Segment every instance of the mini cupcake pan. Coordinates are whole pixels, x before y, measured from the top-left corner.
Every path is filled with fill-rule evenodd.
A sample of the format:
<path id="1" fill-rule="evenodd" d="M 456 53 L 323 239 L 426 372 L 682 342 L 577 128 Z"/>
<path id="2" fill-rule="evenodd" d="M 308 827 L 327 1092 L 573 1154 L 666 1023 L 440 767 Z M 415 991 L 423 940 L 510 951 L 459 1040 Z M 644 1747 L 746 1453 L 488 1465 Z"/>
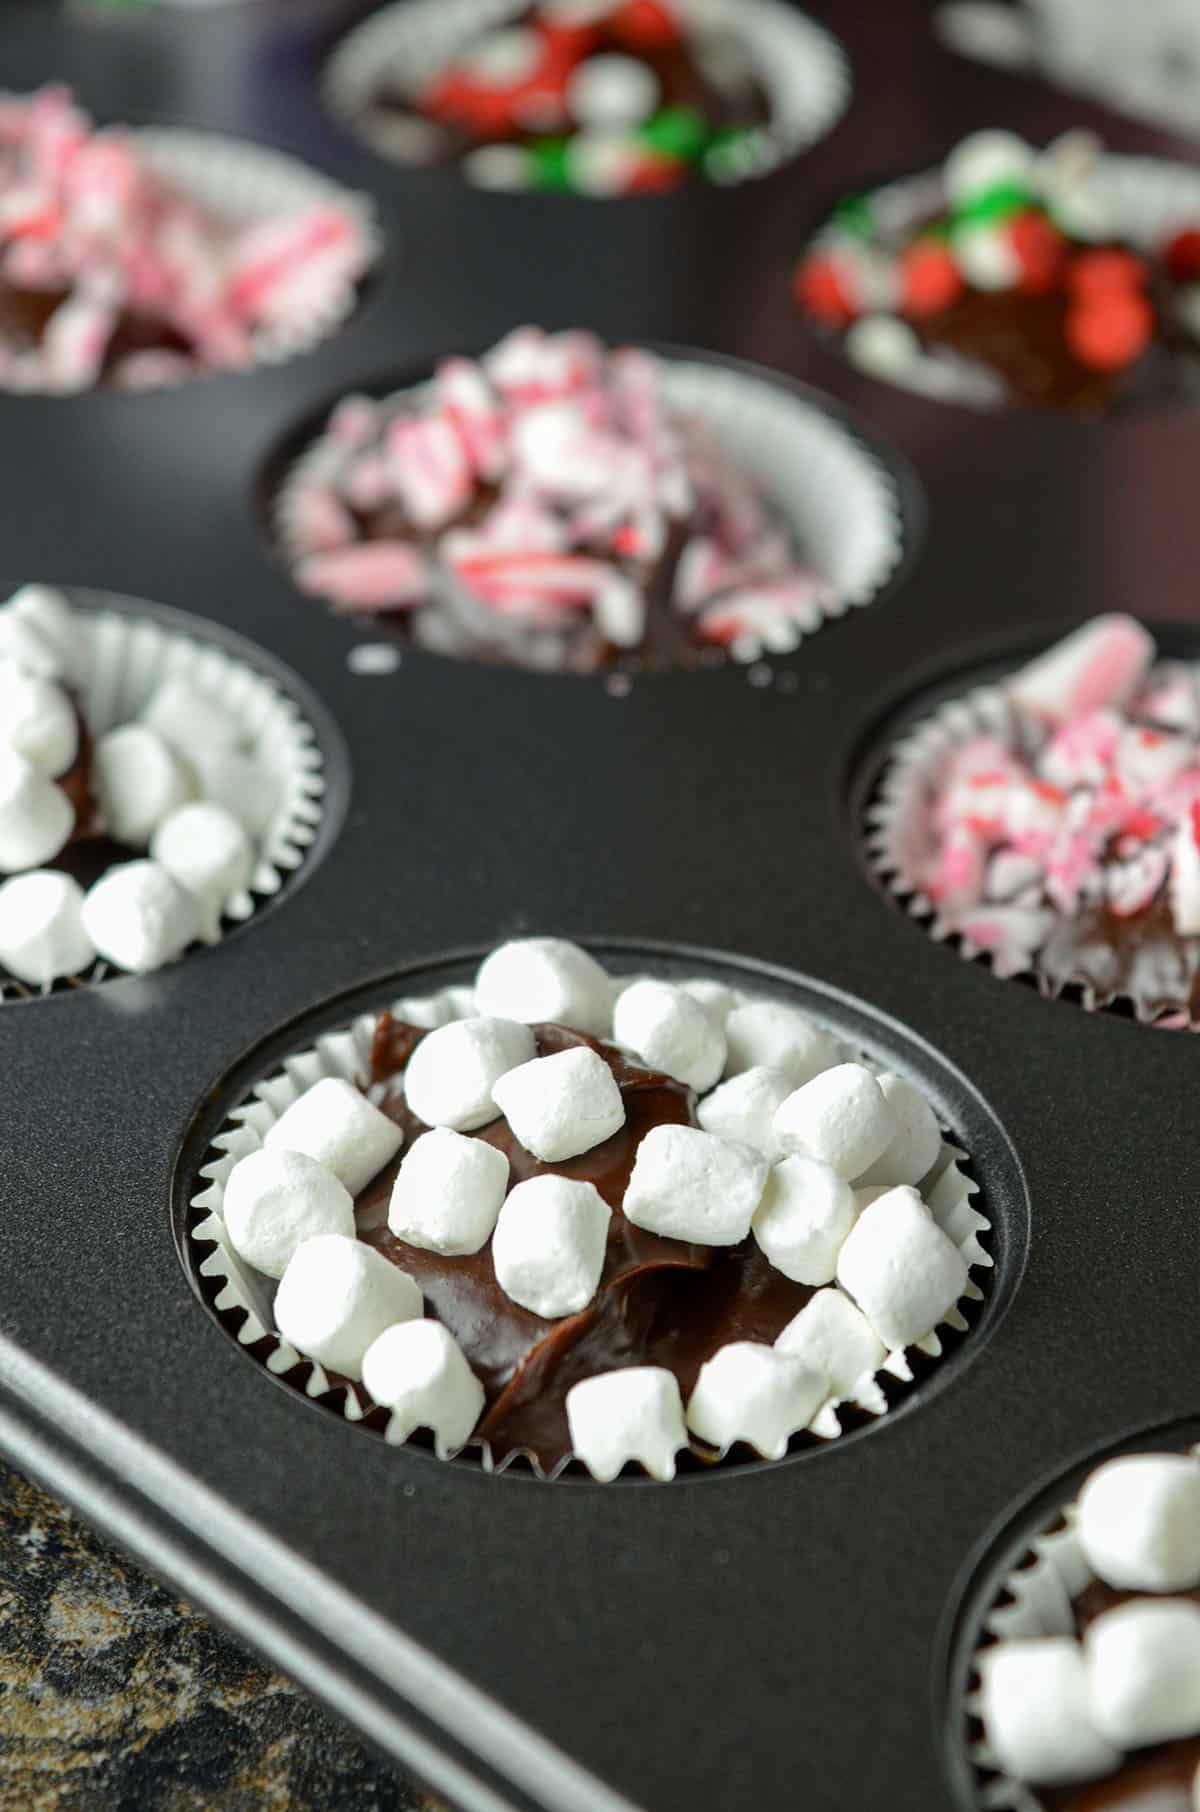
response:
<path id="1" fill-rule="evenodd" d="M 894 729 L 950 685 L 988 677 L 1094 612 L 1127 608 L 1161 629 L 1171 653 L 1198 655 L 1200 414 L 1183 408 L 1092 425 L 1027 411 L 987 414 L 906 394 L 854 372 L 792 311 L 791 261 L 840 193 L 928 166 L 972 126 L 1005 123 L 1036 139 L 1091 123 L 1120 151 L 1187 159 L 1195 149 L 1020 77 L 968 66 L 936 46 L 922 0 L 811 9 L 850 53 L 848 111 L 822 143 L 758 182 L 617 203 L 479 194 L 450 169 L 402 170 L 374 157 L 323 110 L 318 79 L 330 46 L 367 6 L 292 0 L 104 16 L 10 0 L 0 19 L 0 81 L 15 89 L 69 79 L 98 117 L 229 133 L 288 152 L 373 199 L 386 250 L 353 318 L 317 348 L 279 365 L 148 394 L 0 398 L 3 571 L 183 610 L 282 684 L 317 735 L 326 789 L 317 840 L 273 907 L 155 976 L 0 1004 L 0 1056 L 8 1082 L 0 1139 L 0 1445 L 458 1806 L 479 1808 L 926 1812 L 972 1802 L 952 1684 L 969 1583 L 1000 1529 L 1074 1464 L 1196 1408 L 1200 1326 L 1195 1310 L 1195 1050 L 1191 1041 L 1005 983 L 938 946 L 886 898 L 863 851 L 862 809 Z M 590 940 L 621 968 L 686 952 L 691 971 L 731 964 L 764 991 L 818 1000 L 833 1023 L 904 1064 L 930 1089 L 979 1182 L 996 1266 L 971 1332 L 888 1416 L 775 1463 L 607 1486 L 446 1464 L 338 1420 L 250 1363 L 207 1308 L 182 1259 L 187 1205 L 226 1113 L 284 1056 L 368 1005 L 456 981 L 488 946 L 533 929 Z M 744 361 L 825 393 L 891 461 L 906 512 L 907 556 L 882 593 L 780 658 L 634 680 L 628 687 L 371 650 L 378 637 L 297 593 L 262 533 L 263 475 L 331 394 L 412 381 L 444 353 L 484 346 L 527 318 Z"/>

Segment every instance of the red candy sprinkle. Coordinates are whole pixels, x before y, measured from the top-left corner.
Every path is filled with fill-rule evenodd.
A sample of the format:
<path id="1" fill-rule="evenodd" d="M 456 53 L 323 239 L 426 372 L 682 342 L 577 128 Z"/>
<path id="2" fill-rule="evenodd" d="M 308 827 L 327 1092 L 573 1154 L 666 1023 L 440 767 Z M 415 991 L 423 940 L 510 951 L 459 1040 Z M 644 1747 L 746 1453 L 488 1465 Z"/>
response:
<path id="1" fill-rule="evenodd" d="M 1200 229 L 1188 229 L 1177 234 L 1167 244 L 1164 255 L 1169 274 L 1176 283 L 1188 283 L 1200 280 Z"/>
<path id="2" fill-rule="evenodd" d="M 918 239 L 901 254 L 899 265 L 902 309 L 905 313 L 916 316 L 932 315 L 950 306 L 963 291 L 964 283 L 956 263 L 948 248 L 936 239 Z"/>
<path id="3" fill-rule="evenodd" d="M 1063 237 L 1043 215 L 1032 211 L 1019 213 L 1008 226 L 1009 239 L 1020 266 L 1019 289 L 1028 294 L 1047 294 L 1058 285 L 1066 254 L 1066 243 Z"/>
<path id="4" fill-rule="evenodd" d="M 1119 291 L 1074 303 L 1067 312 L 1065 335 L 1069 348 L 1081 364 L 1096 370 L 1117 371 L 1133 363 L 1150 341 L 1154 326 L 1154 313 L 1148 302 L 1138 294 Z"/>
<path id="5" fill-rule="evenodd" d="M 858 312 L 847 292 L 836 263 L 833 259 L 814 255 L 797 266 L 793 287 L 795 298 L 802 308 L 827 324 L 837 327 L 846 326 L 855 319 Z"/>
<path id="6" fill-rule="evenodd" d="M 1083 252 L 1074 258 L 1067 272 L 1067 288 L 1082 301 L 1089 302 L 1111 296 L 1135 293 L 1144 286 L 1147 274 L 1145 264 L 1132 253 L 1117 248 Z"/>
<path id="7" fill-rule="evenodd" d="M 626 0 L 612 14 L 609 22 L 612 32 L 630 48 L 650 52 L 669 48 L 678 43 L 682 35 L 680 26 L 673 7 L 660 0 Z"/>

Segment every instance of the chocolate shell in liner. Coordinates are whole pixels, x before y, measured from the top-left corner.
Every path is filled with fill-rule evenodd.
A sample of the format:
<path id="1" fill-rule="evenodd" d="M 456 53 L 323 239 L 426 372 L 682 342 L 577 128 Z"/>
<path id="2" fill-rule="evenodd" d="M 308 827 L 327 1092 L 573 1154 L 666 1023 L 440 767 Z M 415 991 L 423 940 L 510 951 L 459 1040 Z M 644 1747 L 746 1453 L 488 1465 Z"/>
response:
<path id="1" fill-rule="evenodd" d="M 795 539 L 797 557 L 823 579 L 801 620 L 780 621 L 767 638 L 757 633 L 741 633 L 726 652 L 744 664 L 793 652 L 805 638 L 852 607 L 870 605 L 910 553 L 914 526 L 905 509 L 896 471 L 814 398 L 746 369 L 669 354 L 654 354 L 668 406 L 679 419 L 699 424 L 734 468 L 756 485 Z M 442 620 L 441 639 L 422 641 L 435 651 L 469 656 L 472 637 L 503 644 L 516 664 L 553 667 L 551 639 L 491 610 L 458 585 L 440 584 L 437 611 L 421 612 L 421 622 Z M 270 503 L 275 541 L 290 565 L 299 562 L 305 551 L 296 533 L 296 500 L 306 479 L 327 477 L 324 445 L 318 440 L 291 466 Z M 403 400 L 418 408 L 428 391 L 423 384 L 378 399 L 384 409 Z"/>
<path id="2" fill-rule="evenodd" d="M 250 919 L 260 904 L 279 893 L 288 875 L 302 864 L 322 822 L 323 760 L 314 729 L 278 683 L 213 643 L 169 629 L 150 616 L 139 614 L 138 604 L 77 587 L 64 593 L 73 607 L 82 656 L 75 697 L 92 738 L 136 719 L 165 680 L 180 679 L 213 696 L 241 727 L 246 757 L 261 771 L 272 805 L 266 825 L 252 840 L 256 858 L 248 882 L 221 901 L 220 919 L 238 924 Z M 68 979 L 75 985 L 96 982 L 122 973 L 99 961 L 85 974 Z M 32 991 L 0 975 L 0 999 L 26 996 Z"/>
<path id="3" fill-rule="evenodd" d="M 811 20 L 774 0 L 685 0 L 680 9 L 685 26 L 698 34 L 736 36 L 767 96 L 770 122 L 748 134 L 735 161 L 714 180 L 735 184 L 765 174 L 810 148 L 830 131 L 848 106 L 852 84 L 848 59 L 833 36 Z M 432 138 L 419 115 L 387 123 L 372 113 L 370 102 L 382 76 L 393 78 L 402 94 L 415 96 L 482 33 L 517 21 L 527 10 L 526 0 L 405 0 L 376 12 L 343 39 L 325 66 L 321 86 L 327 108 L 349 129 L 383 155 L 406 162 L 425 162 Z"/>
<path id="4" fill-rule="evenodd" d="M 217 1154 L 200 1171 L 205 1184 L 193 1197 L 189 1242 L 193 1267 L 217 1318 L 273 1373 L 354 1423 L 371 1416 L 373 1425 L 384 1426 L 382 1409 L 368 1406 L 358 1386 L 344 1381 L 334 1383 L 320 1364 L 305 1358 L 275 1332 L 272 1307 L 274 1284 L 247 1266 L 232 1249 L 222 1216 L 225 1183 L 236 1162 L 260 1148 L 272 1126 L 301 1094 L 324 1078 L 341 1078 L 358 1086 L 367 1073 L 378 1009 L 360 1015 L 349 1028 L 324 1035 L 316 1044 L 285 1059 L 281 1070 L 255 1086 L 249 1098 L 231 1112 L 227 1126 L 212 1141 Z M 806 1432 L 826 1442 L 842 1434 L 846 1410 L 858 1411 L 855 1421 L 884 1417 L 898 1393 L 914 1382 L 917 1362 L 938 1360 L 944 1352 L 944 1330 L 963 1335 L 970 1326 L 961 1308 L 981 1302 L 984 1293 L 972 1275 L 960 1303 L 914 1347 L 889 1352 L 875 1376 L 861 1381 L 853 1398 L 826 1400 L 813 1415 Z M 989 1272 L 994 1262 L 981 1241 L 991 1224 L 973 1203 L 979 1186 L 962 1168 L 968 1156 L 944 1137 L 939 1156 L 922 1185 L 922 1194 L 937 1224 L 954 1242 L 971 1272 Z M 397 1001 L 390 1008 L 396 1016 L 430 1030 L 475 1013 L 474 994 L 470 987 L 452 987 L 428 996 Z M 478 1458 L 485 1470 L 502 1472 L 515 1462 L 545 1479 L 559 1477 L 572 1463 L 570 1456 L 548 1473 L 532 1453 L 518 1448 L 496 1463 L 486 1442 L 473 1439 L 449 1458 Z M 691 1451 L 704 1461 L 726 1457 L 692 1437 Z M 743 991 L 734 991 L 734 1005 L 763 997 Z"/>

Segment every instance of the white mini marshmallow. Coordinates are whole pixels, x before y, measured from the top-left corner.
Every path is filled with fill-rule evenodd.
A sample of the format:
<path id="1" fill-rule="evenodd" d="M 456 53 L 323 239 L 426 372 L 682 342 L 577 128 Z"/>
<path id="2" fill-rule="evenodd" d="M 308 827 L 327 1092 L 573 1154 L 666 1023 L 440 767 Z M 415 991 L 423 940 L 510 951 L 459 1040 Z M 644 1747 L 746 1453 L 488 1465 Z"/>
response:
<path id="1" fill-rule="evenodd" d="M 966 201 L 1000 185 L 1028 186 L 1033 176 L 1036 158 L 1033 149 L 1018 136 L 1003 129 L 987 128 L 973 133 L 959 142 L 946 159 L 943 169 L 943 179 L 946 195 L 953 202 Z"/>
<path id="2" fill-rule="evenodd" d="M 595 1295 L 603 1269 L 611 1211 L 592 1184 L 546 1174 L 520 1183 L 511 1191 L 500 1212 L 492 1242 L 492 1257 L 498 1282 L 511 1299 L 540 1318 L 553 1319 L 581 1312 Z"/>
<path id="3" fill-rule="evenodd" d="M 706 976 L 687 979 L 677 985 L 701 1004 L 723 1031 L 730 1014 L 737 1004 L 738 997 L 735 990 Z"/>
<path id="4" fill-rule="evenodd" d="M 57 683 L 30 674 L 10 660 L 0 660 L 0 743 L 24 757 L 33 767 L 53 780 L 69 770 L 78 752 L 78 725 L 69 696 Z"/>
<path id="5" fill-rule="evenodd" d="M 100 805 L 112 835 L 120 841 L 135 846 L 147 846 L 156 828 L 168 815 L 191 798 L 194 790 L 190 777 L 169 745 L 154 731 L 133 722 L 107 732 L 96 740 L 94 751 L 94 772 Z"/>
<path id="6" fill-rule="evenodd" d="M 829 1284 L 836 1272 L 838 1255 L 859 1213 L 854 1191 L 829 1165 L 805 1156 L 794 1155 L 775 1166 L 770 1172 L 752 1226 L 758 1245 L 772 1265 L 792 1280 L 814 1286 Z"/>
<path id="7" fill-rule="evenodd" d="M 795 1090 L 838 1062 L 838 1051 L 833 1039 L 798 1010 L 779 1002 L 760 1000 L 735 1007 L 725 1022 L 727 1049 L 725 1072 L 729 1077 L 752 1067 L 767 1066 L 782 1071 Z"/>
<path id="8" fill-rule="evenodd" d="M 80 681 L 86 677 L 90 664 L 86 640 L 81 634 L 76 615 L 65 595 L 53 587 L 31 582 L 14 593 L 0 612 L 0 654 L 12 653 L 18 660 L 21 645 L 34 656 L 34 662 L 22 661 L 27 669 L 47 678 Z"/>
<path id="9" fill-rule="evenodd" d="M 254 851 L 239 820 L 218 804 L 198 800 L 178 807 L 160 823 L 151 840 L 150 855 L 194 896 L 202 912 L 202 935 L 211 942 L 217 940 L 221 916 L 230 897 L 245 890 L 254 868 Z"/>
<path id="10" fill-rule="evenodd" d="M 303 1152 L 264 1147 L 241 1158 L 227 1177 L 221 1214 L 231 1243 L 239 1257 L 265 1275 L 280 1280 L 297 1248 L 308 1239 L 324 1234 L 355 1236 L 353 1198 L 331 1170 Z"/>
<path id="11" fill-rule="evenodd" d="M 621 1206 L 631 1223 L 662 1236 L 713 1246 L 735 1245 L 745 1238 L 765 1187 L 769 1168 L 766 1160 L 752 1149 L 698 1129 L 672 1124 L 653 1127 L 639 1144 L 631 1177 Z"/>
<path id="12" fill-rule="evenodd" d="M 1083 1639 L 1092 1720 L 1103 1736 L 1116 1745 L 1132 1748 L 1200 1733 L 1200 1606 L 1186 1599 L 1137 1599 L 1106 1612 L 1090 1624 Z"/>
<path id="13" fill-rule="evenodd" d="M 75 824 L 75 812 L 63 790 L 16 752 L 0 746 L 0 873 L 13 873 L 43 865 L 53 859 L 65 845 Z"/>
<path id="14" fill-rule="evenodd" d="M 429 1319 L 408 1319 L 388 1328 L 370 1344 L 362 1359 L 362 1381 L 373 1399 L 393 1412 L 386 1436 L 392 1442 L 404 1441 L 419 1427 L 433 1432 L 437 1454 L 443 1458 L 461 1448 L 470 1437 L 485 1405 L 484 1390 L 457 1343 L 444 1325 Z"/>
<path id="15" fill-rule="evenodd" d="M 493 1086 L 493 1098 L 520 1143 L 543 1163 L 560 1163 L 592 1149 L 617 1132 L 626 1123 L 624 1103 L 609 1066 L 599 1054 L 587 1046 L 579 1046 L 532 1060 L 509 1071 Z"/>
<path id="16" fill-rule="evenodd" d="M 837 1280 L 856 1302 L 888 1349 L 903 1348 L 923 1338 L 939 1323 L 962 1294 L 967 1280 L 967 1266 L 954 1242 L 940 1229 L 917 1192 L 909 1186 L 887 1191 L 862 1211 L 838 1255 Z"/>
<path id="17" fill-rule="evenodd" d="M 196 902 L 163 868 L 150 860 L 139 860 L 111 867 L 86 894 L 82 910 L 83 927 L 101 957 L 134 974 L 150 973 L 176 958 L 200 933 L 200 913 Z"/>
<path id="18" fill-rule="evenodd" d="M 153 731 L 188 761 L 196 749 L 236 751 L 244 741 L 242 725 L 212 692 L 184 678 L 176 676 L 165 679 L 157 688 L 139 714 L 139 722 Z"/>
<path id="19" fill-rule="evenodd" d="M 505 1017 L 476 1016 L 452 1022 L 429 1033 L 415 1048 L 404 1073 L 404 1090 L 410 1110 L 428 1126 L 448 1126 L 459 1131 L 472 1131 L 499 1116 L 492 1089 L 503 1074 L 531 1060 L 537 1054 L 534 1036 L 527 1026 Z"/>
<path id="20" fill-rule="evenodd" d="M 478 1251 L 492 1235 L 509 1182 L 509 1160 L 505 1153 L 488 1144 L 447 1128 L 435 1128 L 417 1138 L 402 1160 L 390 1198 L 388 1226 L 405 1243 L 446 1255 L 464 1255 Z"/>
<path id="21" fill-rule="evenodd" d="M 276 1293 L 274 1311 L 278 1332 L 304 1355 L 335 1372 L 358 1380 L 366 1351 L 389 1326 L 422 1316 L 423 1300 L 416 1282 L 375 1250 L 351 1237 L 326 1233 L 305 1241 L 293 1254 Z"/>
<path id="22" fill-rule="evenodd" d="M 58 978 L 82 973 L 93 962 L 96 952 L 82 924 L 83 892 L 73 878 L 53 871 L 39 870 L 22 874 L 0 886 L 0 964 L 18 979 L 33 986 L 47 987 Z"/>
<path id="23" fill-rule="evenodd" d="M 602 967 L 587 952 L 569 941 L 553 938 L 527 938 L 502 944 L 483 961 L 476 978 L 476 1000 L 478 1013 L 528 1024 L 555 1022 L 594 1036 L 607 1037 L 611 1026 L 612 982 Z"/>
<path id="24" fill-rule="evenodd" d="M 325 1077 L 301 1094 L 269 1129 L 263 1142 L 268 1148 L 303 1152 L 331 1170 L 353 1197 L 395 1156 L 403 1140 L 402 1130 L 356 1088 L 343 1078 Z"/>
<path id="25" fill-rule="evenodd" d="M 982 1684 L 982 1717 L 991 1749 L 1002 1772 L 1018 1780 L 1049 1786 L 1101 1777 L 1116 1768 L 1121 1754 L 1095 1728 L 1089 1711 L 1087 1674 L 1082 1648 L 1071 1636 L 1058 1637 L 1003 1641 L 983 1650 L 978 1660 Z"/>
<path id="26" fill-rule="evenodd" d="M 896 1130 L 883 1152 L 855 1181 L 860 1187 L 916 1185 L 928 1174 L 941 1152 L 941 1134 L 931 1106 L 919 1088 L 906 1078 L 894 1072 L 883 1072 L 877 1078 L 879 1087 L 892 1114 Z"/>
<path id="27" fill-rule="evenodd" d="M 700 1092 L 710 1089 L 720 1076 L 725 1060 L 725 1037 L 713 1019 L 691 995 L 678 987 L 651 978 L 633 982 L 618 995 L 613 1010 L 613 1035 L 617 1043 L 636 1054 L 647 1067 L 660 1070 Z"/>
<path id="28" fill-rule="evenodd" d="M 780 1155 L 773 1124 L 776 1111 L 794 1086 L 780 1070 L 760 1065 L 744 1071 L 722 1083 L 698 1103 L 697 1119 L 704 1130 L 751 1146 L 771 1161 Z"/>
<path id="29" fill-rule="evenodd" d="M 1090 1475 L 1079 1496 L 1076 1528 L 1083 1551 L 1094 1573 L 1117 1589 L 1156 1592 L 1183 1592 L 1200 1585 L 1200 1460 L 1183 1454 L 1133 1454 L 1109 1461 Z"/>
<path id="30" fill-rule="evenodd" d="M 839 1401 L 854 1394 L 857 1387 L 880 1368 L 888 1351 L 863 1314 L 839 1288 L 821 1288 L 787 1325 L 775 1340 L 776 1350 L 801 1360 L 814 1372 L 825 1376 L 829 1394 Z"/>
<path id="31" fill-rule="evenodd" d="M 701 1367 L 687 1410 L 687 1424 L 700 1438 L 722 1451 L 738 1440 L 749 1442 L 765 1459 L 781 1458 L 791 1435 L 808 1425 L 826 1395 L 826 1379 L 798 1359 L 751 1341 L 727 1344 Z"/>
<path id="32" fill-rule="evenodd" d="M 193 746 L 188 753 L 188 761 L 196 775 L 204 798 L 222 806 L 236 817 L 250 838 L 259 839 L 267 832 L 279 808 L 279 790 L 276 780 L 261 761 L 228 749 Z"/>
<path id="33" fill-rule="evenodd" d="M 655 1479 L 668 1480 L 675 1476 L 677 1451 L 689 1443 L 678 1382 L 669 1370 L 652 1366 L 638 1366 L 594 1376 L 572 1386 L 565 1398 L 572 1450 L 598 1481 L 613 1480 L 628 1461 L 637 1461 Z"/>
<path id="34" fill-rule="evenodd" d="M 774 1130 L 784 1153 L 809 1155 L 830 1164 L 846 1181 L 858 1179 L 882 1154 L 897 1132 L 897 1123 L 873 1073 L 858 1063 L 843 1063 L 823 1072 L 788 1096 L 775 1115 Z"/>
<path id="35" fill-rule="evenodd" d="M 660 95 L 659 79 L 647 63 L 619 53 L 604 53 L 588 57 L 579 64 L 568 82 L 566 94 L 567 105 L 575 122 L 581 126 L 615 129 L 632 129 L 654 114 Z"/>

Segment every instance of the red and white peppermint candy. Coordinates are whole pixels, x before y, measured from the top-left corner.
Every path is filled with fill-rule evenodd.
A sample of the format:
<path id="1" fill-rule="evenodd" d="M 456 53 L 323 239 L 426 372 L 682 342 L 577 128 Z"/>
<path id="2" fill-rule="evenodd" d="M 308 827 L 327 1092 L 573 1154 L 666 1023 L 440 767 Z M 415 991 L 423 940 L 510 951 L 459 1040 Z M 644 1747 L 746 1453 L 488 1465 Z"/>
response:
<path id="1" fill-rule="evenodd" d="M 387 456 L 403 506 L 417 528 L 438 529 L 460 514 L 474 492 L 473 472 L 462 442 L 452 423 L 440 415 L 423 418 L 399 418 L 389 426 L 386 438 Z"/>
<path id="2" fill-rule="evenodd" d="M 1059 787 L 1067 789 L 1101 784 L 1115 762 L 1123 726 L 1121 717 L 1111 710 L 1099 709 L 1073 718 L 1059 728 L 1037 761 L 1041 778 Z"/>
<path id="3" fill-rule="evenodd" d="M 406 543 L 374 541 L 313 555 L 299 563 L 296 576 L 303 589 L 332 598 L 348 608 L 364 611 L 405 609 L 421 602 L 428 596 L 430 581 L 426 562 Z"/>
<path id="4" fill-rule="evenodd" d="M 1170 904 L 1176 931 L 1185 936 L 1200 936 L 1200 802 L 1194 804 L 1180 821 L 1171 850 Z"/>

